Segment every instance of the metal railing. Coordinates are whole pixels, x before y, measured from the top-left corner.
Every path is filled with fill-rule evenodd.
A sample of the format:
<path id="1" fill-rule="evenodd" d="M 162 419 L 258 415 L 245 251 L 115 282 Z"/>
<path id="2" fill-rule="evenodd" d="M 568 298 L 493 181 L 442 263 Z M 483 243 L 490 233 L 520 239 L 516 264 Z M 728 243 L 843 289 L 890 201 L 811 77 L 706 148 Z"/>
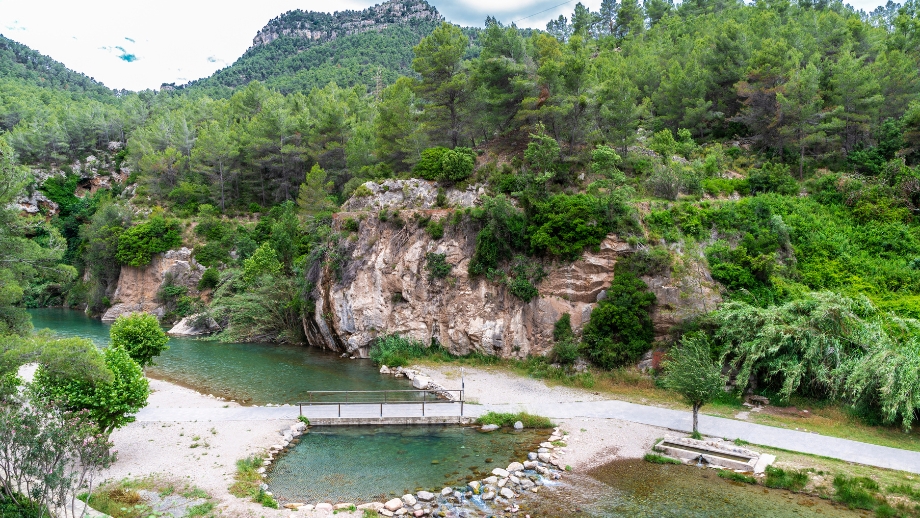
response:
<path id="1" fill-rule="evenodd" d="M 427 390 L 417 390 L 408 389 L 404 390 L 354 391 L 308 391 L 308 401 L 297 403 L 300 415 L 303 415 L 303 407 L 317 405 L 336 405 L 338 409 L 338 417 L 341 417 L 341 405 L 359 405 L 378 404 L 380 409 L 380 417 L 383 417 L 384 405 L 393 404 L 420 404 L 422 409 L 422 416 L 425 416 L 426 405 L 439 404 L 460 404 L 460 417 L 464 417 L 464 405 L 463 390 L 453 390 L 439 389 L 435 392 Z M 421 400 L 417 398 L 410 399 L 406 398 L 400 399 L 399 395 L 422 394 Z M 454 394 L 458 394 L 458 399 L 449 399 L 442 396 L 442 394 Z M 332 402 L 327 400 L 322 396 L 329 396 L 335 398 Z"/>

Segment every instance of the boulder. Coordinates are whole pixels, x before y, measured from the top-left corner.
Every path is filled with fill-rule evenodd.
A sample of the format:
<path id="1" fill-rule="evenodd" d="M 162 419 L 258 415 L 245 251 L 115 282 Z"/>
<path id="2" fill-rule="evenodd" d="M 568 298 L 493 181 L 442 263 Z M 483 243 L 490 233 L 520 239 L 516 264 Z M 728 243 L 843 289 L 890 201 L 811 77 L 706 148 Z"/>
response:
<path id="1" fill-rule="evenodd" d="M 481 430 L 486 432 L 490 432 L 496 430 L 500 428 L 498 425 L 492 424 L 486 424 L 481 427 Z"/>
<path id="2" fill-rule="evenodd" d="M 478 481 L 472 481 L 468 484 L 474 494 L 479 494 L 480 492 L 481 487 L 481 483 Z"/>
<path id="3" fill-rule="evenodd" d="M 491 473 L 496 476 L 504 478 L 509 476 L 509 472 L 507 470 L 500 468 L 494 468 Z"/>
<path id="4" fill-rule="evenodd" d="M 516 421 L 513 426 L 515 428 L 513 429 L 520 430 L 524 428 L 524 427 L 523 423 L 520 421 Z"/>
<path id="5" fill-rule="evenodd" d="M 425 491 L 418 491 L 417 496 L 418 500 L 426 502 L 430 502 L 431 501 L 435 498 L 435 494 Z"/>
<path id="6" fill-rule="evenodd" d="M 355 506 L 359 510 L 371 509 L 370 510 L 378 511 L 384 507 L 384 504 L 380 502 L 371 502 Z"/>
<path id="7" fill-rule="evenodd" d="M 417 500 L 415 496 L 411 494 L 407 494 L 402 497 L 402 502 L 407 506 L 413 506 L 417 504 Z"/>
<path id="8" fill-rule="evenodd" d="M 548 463 L 551 461 L 551 455 L 548 453 L 538 453 L 538 458 L 541 462 Z"/>
<path id="9" fill-rule="evenodd" d="M 197 314 L 183 318 L 166 333 L 172 336 L 201 336 L 211 334 L 220 330 L 220 327 L 214 319 L 205 315 Z"/>
<path id="10" fill-rule="evenodd" d="M 488 491 L 483 494 L 482 499 L 484 501 L 489 501 L 494 499 L 496 495 L 496 493 L 492 491 Z"/>
<path id="11" fill-rule="evenodd" d="M 390 369 L 386 365 L 382 365 L 379 372 L 382 374 L 390 374 L 392 373 Z"/>
<path id="12" fill-rule="evenodd" d="M 315 505 L 315 510 L 322 511 L 332 511 L 334 508 L 332 504 L 330 503 L 319 503 Z"/>
<path id="13" fill-rule="evenodd" d="M 498 480 L 497 476 L 492 475 L 482 480 L 486 484 L 492 485 L 496 484 Z"/>
<path id="14" fill-rule="evenodd" d="M 403 501 L 398 498 L 394 498 L 384 503 L 384 509 L 395 512 L 403 507 Z"/>
<path id="15" fill-rule="evenodd" d="M 447 496 L 450 495 L 453 491 L 453 489 L 449 487 L 445 487 L 441 490 L 440 494 L 443 496 Z"/>
<path id="16" fill-rule="evenodd" d="M 432 381 L 430 377 L 425 376 L 421 375 L 416 375 L 412 380 L 412 384 L 415 389 L 423 390 L 427 389 Z"/>
<path id="17" fill-rule="evenodd" d="M 350 503 L 339 503 L 334 506 L 334 510 L 342 510 L 349 509 L 357 506 L 354 505 L 356 504 Z"/>
<path id="18" fill-rule="evenodd" d="M 521 471 L 524 469 L 524 465 L 518 462 L 513 462 L 506 468 L 508 472 L 514 472 Z"/>
<path id="19" fill-rule="evenodd" d="M 516 496 L 514 492 L 508 488 L 506 487 L 505 487 L 501 489 L 499 494 L 503 497 L 507 499 L 511 499 L 515 497 Z"/>
<path id="20" fill-rule="evenodd" d="M 395 512 L 387 510 L 386 508 L 378 509 L 378 513 L 383 516 L 390 517 L 391 517 L 395 516 Z"/>

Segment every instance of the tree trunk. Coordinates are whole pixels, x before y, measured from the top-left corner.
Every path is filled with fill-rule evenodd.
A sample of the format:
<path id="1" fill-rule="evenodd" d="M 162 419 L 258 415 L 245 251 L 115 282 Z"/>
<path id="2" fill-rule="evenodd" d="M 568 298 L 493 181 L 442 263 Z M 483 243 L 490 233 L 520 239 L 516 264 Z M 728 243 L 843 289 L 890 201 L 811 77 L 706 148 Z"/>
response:
<path id="1" fill-rule="evenodd" d="M 693 432 L 694 434 L 698 433 L 698 413 L 700 406 L 701 405 L 695 404 L 693 406 Z"/>

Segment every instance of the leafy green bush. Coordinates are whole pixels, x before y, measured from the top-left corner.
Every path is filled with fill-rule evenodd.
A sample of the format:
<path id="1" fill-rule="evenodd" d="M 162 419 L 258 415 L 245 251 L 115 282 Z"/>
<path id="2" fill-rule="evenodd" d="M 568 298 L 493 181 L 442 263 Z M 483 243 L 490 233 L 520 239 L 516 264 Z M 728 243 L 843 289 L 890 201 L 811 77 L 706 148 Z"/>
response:
<path id="1" fill-rule="evenodd" d="M 426 268 L 429 273 L 429 281 L 436 278 L 441 279 L 446 277 L 451 273 L 453 266 L 446 261 L 446 254 L 428 253 L 426 256 Z"/>
<path id="2" fill-rule="evenodd" d="M 452 150 L 442 151 L 441 158 L 441 177 L 452 182 L 459 182 L 464 180 L 472 174 L 475 164 L 475 155 L 470 148 L 459 147 Z"/>
<path id="3" fill-rule="evenodd" d="M 667 161 L 671 159 L 672 156 L 676 154 L 678 145 L 670 129 L 664 129 L 653 134 L 648 143 L 648 147 Z"/>
<path id="4" fill-rule="evenodd" d="M 784 195 L 796 195 L 799 191 L 798 185 L 794 178 L 790 175 L 788 165 L 776 164 L 768 162 L 758 169 L 752 169 L 747 180 L 752 195 L 773 192 Z"/>
<path id="5" fill-rule="evenodd" d="M 808 472 L 797 470 L 786 470 L 772 466 L 768 466 L 765 471 L 766 475 L 764 485 L 770 488 L 781 489 L 797 492 L 803 490 L 808 481 Z"/>
<path id="6" fill-rule="evenodd" d="M 200 278 L 196 288 L 200 291 L 208 289 L 212 289 L 216 288 L 220 281 L 220 273 L 218 269 L 211 267 L 213 268 L 207 268 Z"/>
<path id="7" fill-rule="evenodd" d="M 263 275 L 276 275 L 280 273 L 283 267 L 281 263 L 278 259 L 278 254 L 270 244 L 266 242 L 261 245 L 250 258 L 243 261 L 243 280 L 247 283 L 252 283 L 259 277 Z"/>
<path id="8" fill-rule="evenodd" d="M 145 313 L 136 313 L 128 315 L 122 315 L 117 318 L 110 329 L 110 334 L 112 346 L 124 348 L 132 359 L 142 368 L 153 364 L 153 359 L 168 349 L 167 345 L 169 338 L 160 326 L 158 320 L 152 315 Z"/>
<path id="9" fill-rule="evenodd" d="M 444 234 L 444 225 L 442 220 L 432 220 L 427 223 L 425 229 L 426 231 L 432 239 L 437 240 L 442 238 Z"/>
<path id="10" fill-rule="evenodd" d="M 442 159 L 445 153 L 451 151 L 444 147 L 434 147 L 423 150 L 420 158 L 413 170 L 414 174 L 423 179 L 428 180 L 437 180 L 441 178 L 443 174 L 443 168 Z"/>
<path id="11" fill-rule="evenodd" d="M 571 325 L 571 317 L 569 313 L 563 313 L 554 325 L 553 335 L 554 341 L 558 342 L 564 340 L 574 337 L 574 332 Z"/>
<path id="12" fill-rule="evenodd" d="M 342 228 L 349 232 L 357 232 L 359 229 L 359 222 L 355 218 L 347 217 L 342 222 Z"/>
<path id="13" fill-rule="evenodd" d="M 524 428 L 530 428 L 543 429 L 552 428 L 554 425 L 550 419 L 545 417 L 527 413 L 528 412 L 508 413 L 502 413 L 490 411 L 476 419 L 476 423 L 482 425 L 494 424 L 504 427 L 512 427 L 515 422 L 519 421 L 523 424 Z"/>
<path id="14" fill-rule="evenodd" d="M 60 211 L 68 212 L 81 201 L 75 194 L 80 177 L 74 174 L 68 174 L 63 177 L 57 176 L 53 176 L 44 181 L 40 189 L 50 200 L 58 204 Z"/>
<path id="15" fill-rule="evenodd" d="M 197 262 L 207 267 L 211 267 L 230 262 L 230 255 L 227 249 L 219 242 L 208 242 L 204 244 L 196 246 L 194 250 L 194 257 Z"/>
<path id="16" fill-rule="evenodd" d="M 599 302 L 592 312 L 590 320 L 584 329 L 583 337 L 585 344 L 585 350 L 592 363 L 606 369 L 612 369 L 635 361 L 650 348 L 654 337 L 653 328 L 649 312 L 656 300 L 655 294 L 648 291 L 647 285 L 633 273 L 623 268 L 618 268 L 605 298 Z"/>
<path id="17" fill-rule="evenodd" d="M 536 211 L 529 224 L 530 243 L 534 251 L 544 252 L 571 260 L 578 259 L 586 247 L 596 248 L 606 237 L 608 233 L 614 230 L 608 214 L 608 208 L 602 199 L 586 194 L 569 195 L 559 194 L 550 197 L 547 201 L 535 204 Z"/>
<path id="18" fill-rule="evenodd" d="M 556 342 L 553 348 L 553 355 L 556 361 L 564 365 L 571 365 L 576 361 L 581 351 L 580 343 L 573 337 L 568 337 Z"/>
<path id="19" fill-rule="evenodd" d="M 376 339 L 370 349 L 369 356 L 374 363 L 378 365 L 385 365 L 393 367 L 407 366 L 412 359 L 424 356 L 426 348 L 421 342 L 401 337 L 395 334 Z"/>
<path id="20" fill-rule="evenodd" d="M 682 464 L 680 460 L 670 457 L 658 454 L 652 453 L 648 453 L 643 457 L 645 461 L 655 464 L 671 464 L 678 465 Z"/>
<path id="21" fill-rule="evenodd" d="M 182 243 L 179 223 L 175 221 L 169 221 L 159 216 L 153 216 L 146 222 L 127 229 L 119 237 L 116 259 L 123 264 L 138 267 L 145 266 L 151 261 L 153 254 L 163 252 L 180 247 Z"/>

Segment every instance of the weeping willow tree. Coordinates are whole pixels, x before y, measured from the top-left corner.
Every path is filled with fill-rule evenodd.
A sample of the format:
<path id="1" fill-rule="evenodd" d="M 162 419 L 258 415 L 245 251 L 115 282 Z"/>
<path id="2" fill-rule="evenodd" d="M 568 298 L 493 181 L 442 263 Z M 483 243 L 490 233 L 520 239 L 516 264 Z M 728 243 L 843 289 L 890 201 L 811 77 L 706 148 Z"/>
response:
<path id="1" fill-rule="evenodd" d="M 745 390 L 753 378 L 778 388 L 779 396 L 786 399 L 795 394 L 844 400 L 851 404 L 866 404 L 880 412 L 885 422 L 893 423 L 899 420 L 905 429 L 911 426 L 920 407 L 920 321 L 898 319 L 876 309 L 866 297 L 850 298 L 828 292 L 809 293 L 798 300 L 767 308 L 759 308 L 743 302 L 729 302 L 713 315 L 718 327 L 716 337 L 723 347 L 722 360 L 735 370 L 739 390 Z"/>

